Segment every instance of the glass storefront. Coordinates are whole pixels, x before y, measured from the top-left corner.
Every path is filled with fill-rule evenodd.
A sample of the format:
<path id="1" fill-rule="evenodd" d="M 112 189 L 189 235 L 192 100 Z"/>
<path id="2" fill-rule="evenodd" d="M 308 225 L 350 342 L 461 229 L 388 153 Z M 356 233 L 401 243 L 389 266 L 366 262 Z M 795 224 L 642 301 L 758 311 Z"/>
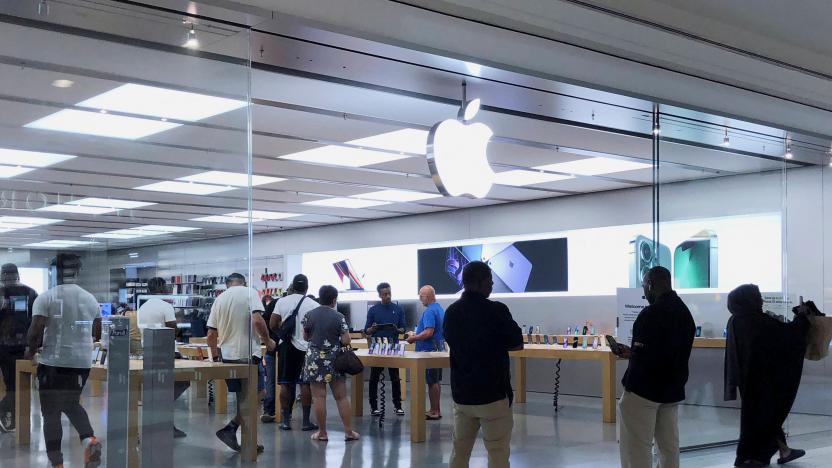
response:
<path id="1" fill-rule="evenodd" d="M 208 318 L 238 272 L 261 297 L 281 298 L 298 272 L 309 276 L 309 295 L 328 283 L 339 288 L 339 308 L 354 333 L 365 329 L 368 308 L 379 301 L 376 285 L 388 282 L 411 330 L 419 316 L 418 286 L 433 283 L 441 305 L 450 305 L 460 288 L 459 273 L 467 261 L 490 260 L 496 276 L 495 297 L 507 304 L 525 333 L 560 340 L 585 327 L 590 335 L 619 334 L 618 297 L 640 287 L 644 271 L 659 264 L 673 271 L 675 286 L 693 314 L 700 339 L 693 352 L 687 400 L 680 413 L 681 444 L 686 451 L 733 442 L 739 433 L 738 405 L 721 398 L 727 293 L 740 284 L 756 283 L 776 308 L 804 297 L 824 308 L 832 302 L 826 287 L 826 238 L 830 138 L 686 109 L 392 47 L 376 49 L 345 36 L 316 35 L 312 26 L 264 27 L 118 2 L 67 1 L 0 6 L 0 220 L 0 263 L 16 265 L 20 281 L 44 296 L 62 281 L 77 284 L 95 298 L 106 332 L 91 351 L 95 362 L 81 400 L 96 433 L 107 439 L 106 456 L 124 457 L 132 467 L 143 457 L 173 458 L 175 466 L 206 466 L 226 460 L 221 442 L 187 439 L 144 450 L 139 438 L 155 441 L 154 423 L 212 435 L 234 416 L 238 401 L 223 379 L 244 374 L 251 383 L 264 368 L 211 366 L 205 358 L 215 358 Z M 523 435 L 563 435 L 571 419 L 614 421 L 609 382 L 594 361 L 528 359 L 517 411 L 553 419 L 545 428 L 522 422 L 514 430 Z M 491 128 L 487 157 L 495 182 L 484 198 L 441 196 L 426 162 L 428 137 L 435 124 L 456 117 L 463 95 L 483 100 L 475 121 Z M 130 323 L 131 380 L 156 355 L 143 350 L 142 337 L 173 320 L 143 321 L 140 307 L 168 303 L 176 323 L 175 403 L 157 408 L 149 390 L 170 375 L 148 369 L 142 386 L 110 387 L 105 356 L 113 316 L 126 315 Z M 790 436 L 832 430 L 832 401 L 826 391 L 832 377 L 827 361 L 806 362 L 801 390 L 786 429 Z M 30 392 L 30 422 L 17 421 L 16 462 L 45 449 L 38 390 Z M 234 327 L 220 329 L 219 345 L 226 361 L 263 355 L 257 344 L 229 355 L 225 333 L 240 329 L 256 344 L 258 328 L 246 314 L 231 317 Z M 241 395 L 243 430 L 235 434 L 247 459 L 253 458 L 252 427 L 270 410 Z M 582 433 L 586 443 L 616 442 L 615 425 L 599 424 L 600 430 Z M 413 449 L 412 463 L 442 463 L 442 453 Z M 287 447 L 268 429 L 266 451 Z M 519 462 L 534 462 L 521 443 L 515 452 Z M 266 395 L 280 418 L 279 390 Z M 407 441 L 409 424 L 387 428 Z M 73 260 L 72 275 L 60 273 L 68 253 Z M 613 383 L 620 379 L 626 364 L 613 365 Z M 461 179 L 477 173 L 474 160 Z M 16 301 L 5 301 L 4 314 L 10 314 Z M 123 419 L 107 406 L 130 412 Z M 251 311 L 269 307 L 248 301 Z M 64 457 L 81 456 L 76 445 Z"/>

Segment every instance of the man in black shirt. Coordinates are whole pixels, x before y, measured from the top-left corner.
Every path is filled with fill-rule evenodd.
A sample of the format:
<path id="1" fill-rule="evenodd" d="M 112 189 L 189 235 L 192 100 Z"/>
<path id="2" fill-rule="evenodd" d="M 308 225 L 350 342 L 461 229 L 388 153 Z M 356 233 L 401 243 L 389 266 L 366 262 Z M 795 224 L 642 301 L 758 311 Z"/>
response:
<path id="1" fill-rule="evenodd" d="M 450 347 L 451 389 L 454 402 L 454 423 L 453 448 L 450 460 L 450 468 L 467 468 L 471 454 L 478 432 L 482 427 L 484 443 L 488 453 L 488 468 L 508 467 L 513 417 L 511 406 L 513 395 L 510 379 L 510 362 L 508 352 L 523 349 L 522 333 L 505 305 L 488 299 L 493 287 L 491 269 L 483 262 L 475 261 L 466 265 L 462 275 L 464 290 L 461 299 L 452 304 L 445 313 L 444 326 L 445 339 Z"/>
<path id="2" fill-rule="evenodd" d="M 33 289 L 20 283 L 19 273 L 16 265 L 8 263 L 0 266 L 0 367 L 6 392 L 4 397 L 0 403 L 0 432 L 9 432 L 15 429 L 15 388 L 16 379 L 15 364 L 17 359 L 23 359 L 26 345 L 26 335 L 32 320 L 32 307 L 37 295 Z"/>
<path id="3" fill-rule="evenodd" d="M 685 385 L 688 379 L 688 364 L 695 333 L 695 325 L 689 310 L 672 288 L 670 271 L 662 267 L 654 267 L 644 276 L 643 285 L 645 297 L 650 305 L 642 310 L 634 324 L 631 347 L 621 345 L 622 355 L 630 359 L 628 368 L 622 380 L 625 390 L 619 403 L 620 455 L 622 468 L 639 468 L 652 466 L 652 444 L 654 439 L 659 453 L 659 468 L 679 468 L 678 404 L 685 399 Z"/>

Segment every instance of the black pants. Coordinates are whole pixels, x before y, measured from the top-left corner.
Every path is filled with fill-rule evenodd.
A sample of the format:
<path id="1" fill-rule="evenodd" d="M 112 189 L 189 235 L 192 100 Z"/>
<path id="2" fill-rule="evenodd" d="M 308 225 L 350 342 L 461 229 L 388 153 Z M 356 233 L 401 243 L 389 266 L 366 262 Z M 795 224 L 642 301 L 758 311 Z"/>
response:
<path id="1" fill-rule="evenodd" d="M 0 402 L 0 417 L 4 417 L 8 413 L 12 413 L 12 423 L 15 419 L 16 364 L 16 360 L 23 358 L 25 348 L 14 348 L 0 347 L 0 371 L 6 391 L 4 398 Z"/>
<path id="2" fill-rule="evenodd" d="M 382 375 L 384 368 L 378 367 L 372 367 L 370 372 L 369 393 L 369 398 L 371 409 L 375 410 L 377 409 L 378 389 L 379 380 Z M 388 368 L 388 372 L 392 385 L 392 397 L 395 408 L 401 408 L 402 397 L 400 380 L 398 368 Z"/>
<path id="3" fill-rule="evenodd" d="M 65 414 L 78 433 L 81 441 L 94 435 L 87 413 L 80 403 L 81 393 L 89 375 L 90 369 L 65 368 L 49 366 L 41 364 L 38 368 L 37 373 L 45 443 L 48 457 L 53 466 L 63 463 L 61 451 L 62 430 L 61 413 Z"/>

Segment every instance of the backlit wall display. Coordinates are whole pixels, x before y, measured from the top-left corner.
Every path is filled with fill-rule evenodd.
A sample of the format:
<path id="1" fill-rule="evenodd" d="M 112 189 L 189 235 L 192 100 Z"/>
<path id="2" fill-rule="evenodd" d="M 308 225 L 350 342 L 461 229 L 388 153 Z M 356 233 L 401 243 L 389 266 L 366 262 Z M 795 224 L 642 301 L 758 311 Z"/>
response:
<path id="1" fill-rule="evenodd" d="M 418 295 L 415 252 L 414 246 L 391 246 L 371 248 L 307 253 L 302 255 L 302 270 L 309 278 L 310 288 L 309 293 L 317 295 L 319 287 L 326 284 L 335 286 L 339 290 L 341 299 L 362 300 L 378 299 L 376 287 L 381 282 L 390 283 L 395 298 L 414 297 Z"/>
<path id="2" fill-rule="evenodd" d="M 554 292 L 568 291 L 568 255 L 566 238 L 557 238 L 509 242 L 464 244 L 417 250 L 419 284 L 432 284 L 438 294 L 455 294 L 462 290 L 462 270 L 471 261 L 484 261 L 491 267 L 494 284 L 493 291 L 499 293 Z"/>

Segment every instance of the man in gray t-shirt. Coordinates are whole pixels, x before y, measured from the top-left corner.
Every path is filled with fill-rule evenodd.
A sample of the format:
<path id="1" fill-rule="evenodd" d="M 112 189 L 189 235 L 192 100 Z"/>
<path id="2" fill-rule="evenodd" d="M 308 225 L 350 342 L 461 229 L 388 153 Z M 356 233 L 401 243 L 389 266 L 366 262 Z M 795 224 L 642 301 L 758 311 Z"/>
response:
<path id="1" fill-rule="evenodd" d="M 27 335 L 27 348 L 23 358 L 32 359 L 41 341 L 43 345 L 37 371 L 44 437 L 48 459 L 53 466 L 63 466 L 63 455 L 61 451 L 62 430 L 61 413 L 66 414 L 79 435 L 84 451 L 84 468 L 98 467 L 101 461 L 102 445 L 96 438 L 87 413 L 80 403 L 80 397 L 89 374 L 92 361 L 93 340 L 100 340 L 101 328 L 100 310 L 96 298 L 76 284 L 81 265 L 78 255 L 60 253 L 52 263 L 53 281 L 57 285 L 36 298 L 33 307 L 33 319 Z"/>

